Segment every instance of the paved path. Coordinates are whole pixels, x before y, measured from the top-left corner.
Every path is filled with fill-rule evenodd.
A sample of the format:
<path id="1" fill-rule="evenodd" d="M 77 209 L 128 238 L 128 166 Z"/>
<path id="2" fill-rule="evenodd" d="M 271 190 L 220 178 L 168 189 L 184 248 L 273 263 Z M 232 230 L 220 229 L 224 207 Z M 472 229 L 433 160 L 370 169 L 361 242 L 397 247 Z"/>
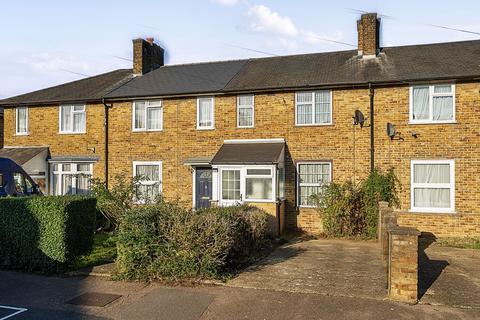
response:
<path id="1" fill-rule="evenodd" d="M 314 294 L 297 293 L 226 287 L 200 287 L 188 288 L 182 287 L 170 288 L 157 284 L 148 285 L 137 283 L 114 282 L 98 277 L 81 277 L 63 278 L 39 276 L 10 272 L 0 272 L 0 319 L 8 312 L 1 305 L 29 309 L 7 320 L 98 319 L 172 320 L 195 319 L 206 320 L 235 319 L 270 319 L 274 320 L 315 319 L 356 319 L 360 320 L 369 319 L 446 319 L 450 320 L 473 319 L 480 319 L 478 310 L 473 310 L 421 305 L 411 306 L 385 301 L 362 298 L 336 297 Z M 85 292 L 98 292 L 123 295 L 122 297 L 103 307 L 74 306 L 65 302 Z"/>
<path id="2" fill-rule="evenodd" d="M 382 299 L 386 297 L 386 276 L 382 268 L 380 251 L 378 243 L 374 242 L 342 240 L 312 240 L 280 247 L 258 264 L 251 267 L 227 284 L 235 287 L 268 289 L 291 292 L 316 293 L 328 295 Z"/>

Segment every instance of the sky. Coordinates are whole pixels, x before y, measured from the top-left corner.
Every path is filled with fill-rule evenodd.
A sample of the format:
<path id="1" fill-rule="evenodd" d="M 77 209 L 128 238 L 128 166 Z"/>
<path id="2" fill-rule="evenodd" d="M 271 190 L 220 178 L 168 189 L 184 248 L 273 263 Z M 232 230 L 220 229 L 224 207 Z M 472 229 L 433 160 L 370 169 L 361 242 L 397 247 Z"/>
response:
<path id="1" fill-rule="evenodd" d="M 389 46 L 480 39 L 480 1 L 457 1 L 407 0 L 400 1 L 352 0 L 321 1 L 317 0 L 157 0 L 113 1 L 109 0 L 55 1 L 2 0 L 0 15 L 1 44 L 0 49 L 0 99 L 83 78 L 121 68 L 131 68 L 132 48 L 132 39 L 140 37 L 152 37 L 166 49 L 166 64 L 224 60 L 355 49 L 357 41 L 356 22 L 362 11 L 377 12 L 381 18 L 381 46 Z M 434 25 L 466 30 L 474 33 L 460 32 L 438 27 Z"/>

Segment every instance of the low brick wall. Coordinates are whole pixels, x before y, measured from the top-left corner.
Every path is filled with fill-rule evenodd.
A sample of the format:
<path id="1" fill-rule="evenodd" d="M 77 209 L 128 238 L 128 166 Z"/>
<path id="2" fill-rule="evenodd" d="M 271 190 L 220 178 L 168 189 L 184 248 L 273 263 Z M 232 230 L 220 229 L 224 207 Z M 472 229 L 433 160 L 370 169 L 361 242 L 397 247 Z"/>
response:
<path id="1" fill-rule="evenodd" d="M 416 228 L 422 232 L 428 232 L 434 234 L 437 238 L 458 237 L 480 237 L 480 214 L 428 214 L 404 212 L 397 212 L 398 220 L 398 225 Z"/>

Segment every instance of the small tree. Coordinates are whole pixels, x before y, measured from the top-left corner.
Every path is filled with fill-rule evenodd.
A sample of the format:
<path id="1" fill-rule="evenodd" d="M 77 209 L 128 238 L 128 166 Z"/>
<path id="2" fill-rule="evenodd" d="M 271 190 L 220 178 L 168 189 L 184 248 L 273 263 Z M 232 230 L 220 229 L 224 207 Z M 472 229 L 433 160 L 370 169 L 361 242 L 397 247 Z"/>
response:
<path id="1" fill-rule="evenodd" d="M 398 192 L 400 188 L 400 184 L 392 168 L 383 173 L 378 170 L 374 170 L 367 179 L 358 184 L 354 184 L 350 181 L 341 184 L 337 183 L 332 183 L 325 186 L 320 194 L 313 196 L 322 218 L 325 233 L 330 236 L 341 237 L 359 236 L 369 238 L 375 237 L 377 228 L 378 218 L 378 205 L 379 201 L 386 201 L 392 206 L 399 206 Z"/>

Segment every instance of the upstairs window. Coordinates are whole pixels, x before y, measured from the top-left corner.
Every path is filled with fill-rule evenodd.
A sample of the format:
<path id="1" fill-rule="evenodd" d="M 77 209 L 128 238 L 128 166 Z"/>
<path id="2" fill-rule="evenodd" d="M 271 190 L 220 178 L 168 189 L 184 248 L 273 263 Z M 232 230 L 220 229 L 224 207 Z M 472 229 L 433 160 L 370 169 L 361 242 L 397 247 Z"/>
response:
<path id="1" fill-rule="evenodd" d="M 298 197 L 297 202 L 299 206 L 306 207 L 311 207 L 315 206 L 315 202 L 313 196 L 321 193 L 323 186 L 331 182 L 331 162 L 307 162 L 305 163 L 299 163 L 297 169 L 298 175 L 297 179 L 298 183 Z"/>
<path id="2" fill-rule="evenodd" d="M 145 203 L 153 201 L 161 194 L 162 186 L 162 162 L 139 162 L 135 161 L 133 164 L 133 175 L 137 180 L 135 195 L 136 200 L 140 203 Z"/>
<path id="3" fill-rule="evenodd" d="M 214 97 L 207 97 L 203 98 L 197 98 L 197 130 L 203 130 L 214 129 Z"/>
<path id="4" fill-rule="evenodd" d="M 414 86 L 410 88 L 410 123 L 446 123 L 455 121 L 455 86 L 450 84 L 440 84 L 436 85 Z"/>
<path id="5" fill-rule="evenodd" d="M 321 90 L 323 91 L 307 92 L 297 92 L 295 95 L 295 113 L 296 125 L 300 126 L 317 125 L 325 125 L 332 124 L 332 92 L 329 90 Z"/>
<path id="6" fill-rule="evenodd" d="M 161 131 L 163 128 L 163 106 L 161 100 L 154 100 L 150 101 L 135 101 L 133 105 L 133 131 Z"/>
<path id="7" fill-rule="evenodd" d="M 250 128 L 254 127 L 254 95 L 242 95 L 237 97 L 237 128 Z"/>
<path id="8" fill-rule="evenodd" d="M 16 110 L 16 134 L 19 135 L 27 135 L 28 133 L 28 108 L 26 107 L 17 107 Z"/>
<path id="9" fill-rule="evenodd" d="M 64 105 L 60 106 L 60 133 L 86 133 L 86 116 L 85 105 L 79 105 Z"/>

